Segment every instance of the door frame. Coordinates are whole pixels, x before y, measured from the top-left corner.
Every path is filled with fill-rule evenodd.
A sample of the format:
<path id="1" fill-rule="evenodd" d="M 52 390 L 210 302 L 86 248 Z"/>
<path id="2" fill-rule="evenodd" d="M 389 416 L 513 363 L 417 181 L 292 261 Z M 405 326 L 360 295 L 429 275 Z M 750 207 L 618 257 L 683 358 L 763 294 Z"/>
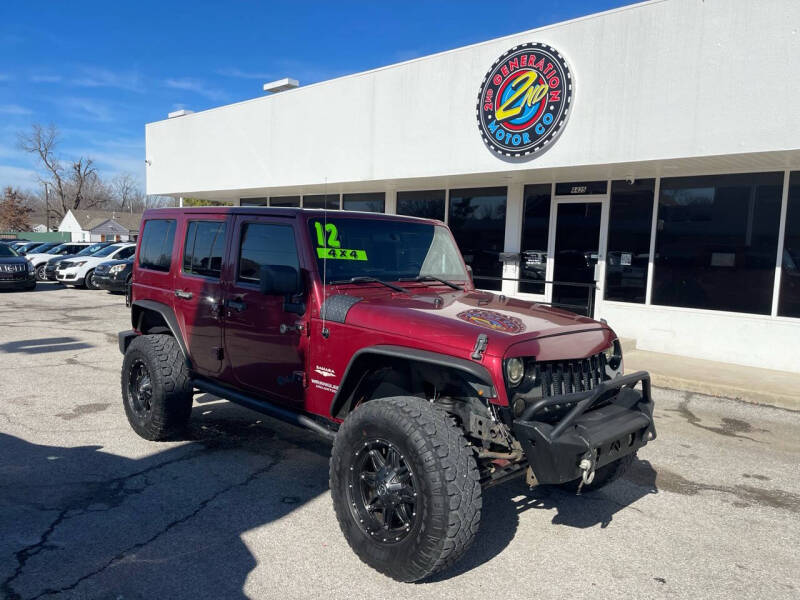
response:
<path id="1" fill-rule="evenodd" d="M 598 259 L 596 273 L 596 281 L 597 285 L 594 298 L 594 318 L 600 318 L 602 311 L 601 304 L 604 291 L 608 229 L 609 218 L 610 198 L 607 190 L 606 194 L 598 194 L 574 196 L 563 196 L 552 195 L 551 200 L 546 272 L 546 281 L 552 281 L 554 276 L 554 268 L 558 206 L 564 204 L 597 203 L 601 204 L 601 214 L 599 238 Z M 548 304 L 552 302 L 553 285 L 549 283 L 545 287 L 544 301 Z"/>

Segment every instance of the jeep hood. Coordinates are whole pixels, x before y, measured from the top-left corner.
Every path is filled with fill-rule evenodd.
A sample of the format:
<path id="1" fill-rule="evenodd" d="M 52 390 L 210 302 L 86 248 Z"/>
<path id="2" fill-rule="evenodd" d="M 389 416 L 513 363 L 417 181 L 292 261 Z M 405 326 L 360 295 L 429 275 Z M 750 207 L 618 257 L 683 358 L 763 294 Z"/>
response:
<path id="1" fill-rule="evenodd" d="M 412 294 L 376 293 L 372 290 L 348 288 L 339 292 L 348 296 L 352 305 L 341 317 L 346 324 L 413 339 L 415 346 L 439 347 L 447 346 L 460 355 L 470 355 L 480 333 L 488 337 L 486 353 L 493 356 L 518 355 L 540 356 L 542 360 L 561 358 L 561 354 L 573 358 L 588 356 L 607 346 L 614 336 L 607 326 L 592 319 L 531 302 L 480 291 L 455 291 L 437 294 L 413 288 Z"/>

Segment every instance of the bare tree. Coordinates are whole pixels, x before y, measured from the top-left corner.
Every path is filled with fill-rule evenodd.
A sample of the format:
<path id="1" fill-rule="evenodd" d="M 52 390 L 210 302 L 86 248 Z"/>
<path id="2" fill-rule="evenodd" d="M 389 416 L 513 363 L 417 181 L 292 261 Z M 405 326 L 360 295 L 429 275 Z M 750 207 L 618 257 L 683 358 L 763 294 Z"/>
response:
<path id="1" fill-rule="evenodd" d="M 60 220 L 71 209 L 84 209 L 104 206 L 108 202 L 110 194 L 106 185 L 100 180 L 91 158 L 82 157 L 70 162 L 68 168 L 63 165 L 56 152 L 59 141 L 59 132 L 55 125 L 50 125 L 46 128 L 39 124 L 33 124 L 30 133 L 19 133 L 19 147 L 26 152 L 36 155 L 44 172 L 44 176 L 38 178 L 44 186 L 49 213 Z"/>
<path id="2" fill-rule="evenodd" d="M 134 176 L 129 173 L 123 173 L 118 175 L 112 180 L 111 185 L 112 194 L 114 198 L 119 204 L 119 210 L 127 210 L 131 212 L 140 212 L 147 207 L 147 200 L 140 188 Z"/>

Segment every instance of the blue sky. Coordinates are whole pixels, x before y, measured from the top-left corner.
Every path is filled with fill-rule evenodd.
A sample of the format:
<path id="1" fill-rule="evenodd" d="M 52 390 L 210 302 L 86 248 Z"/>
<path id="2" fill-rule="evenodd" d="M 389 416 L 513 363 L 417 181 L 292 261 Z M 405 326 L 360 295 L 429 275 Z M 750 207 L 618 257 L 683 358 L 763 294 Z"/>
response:
<path id="1" fill-rule="evenodd" d="M 102 176 L 130 172 L 144 184 L 144 123 L 164 119 L 169 111 L 181 108 L 199 110 L 260 96 L 262 83 L 291 75 L 303 85 L 418 57 L 625 5 L 632 2 L 620 0 L 577 0 L 569 2 L 524 2 L 502 10 L 502 3 L 461 1 L 421 2 L 268 2 L 246 1 L 170 3 L 166 1 L 106 2 L 83 1 L 79 3 L 43 0 L 38 2 L 2 2 L 0 8 L 0 186 L 36 187 L 35 162 L 17 148 L 17 133 L 35 123 L 56 124 L 62 132 L 61 152 L 65 157 L 92 156 Z"/>

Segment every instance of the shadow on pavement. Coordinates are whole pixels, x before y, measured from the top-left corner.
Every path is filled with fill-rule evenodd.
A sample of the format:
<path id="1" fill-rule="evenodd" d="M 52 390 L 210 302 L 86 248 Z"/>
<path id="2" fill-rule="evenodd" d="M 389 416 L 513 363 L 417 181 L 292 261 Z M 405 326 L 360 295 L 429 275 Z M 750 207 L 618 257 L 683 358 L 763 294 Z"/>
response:
<path id="1" fill-rule="evenodd" d="M 579 496 L 552 486 L 541 486 L 531 489 L 520 479 L 484 491 L 481 526 L 474 544 L 463 558 L 451 568 L 422 583 L 447 580 L 469 571 L 491 560 L 506 548 L 513 539 L 519 526 L 519 515 L 528 510 L 537 509 L 556 510 L 551 523 L 582 529 L 600 525 L 602 529 L 608 526 L 616 513 L 629 507 L 644 496 L 658 492 L 656 485 L 656 472 L 648 461 L 636 459 L 628 472 L 635 473 L 635 483 L 623 480 L 610 484 L 607 488 L 583 494 Z"/>
<path id="2" fill-rule="evenodd" d="M 153 444 L 154 454 L 134 459 L 107 453 L 101 446 L 63 447 L 32 444 L 13 436 L 0 434 L 0 598 L 11 600 L 57 596 L 71 597 L 143 599 L 162 598 L 246 598 L 242 588 L 256 561 L 241 538 L 245 532 L 281 518 L 326 491 L 330 446 L 308 434 L 272 422 L 264 423 L 235 407 L 195 408 L 193 423 L 185 443 Z"/>
<path id="3" fill-rule="evenodd" d="M 55 337 L 51 338 L 43 338 L 27 340 L 22 340 L 0 344 L 0 351 L 8 353 L 38 354 L 47 353 L 79 350 L 93 347 L 92 345 L 78 340 L 72 337 Z"/>

